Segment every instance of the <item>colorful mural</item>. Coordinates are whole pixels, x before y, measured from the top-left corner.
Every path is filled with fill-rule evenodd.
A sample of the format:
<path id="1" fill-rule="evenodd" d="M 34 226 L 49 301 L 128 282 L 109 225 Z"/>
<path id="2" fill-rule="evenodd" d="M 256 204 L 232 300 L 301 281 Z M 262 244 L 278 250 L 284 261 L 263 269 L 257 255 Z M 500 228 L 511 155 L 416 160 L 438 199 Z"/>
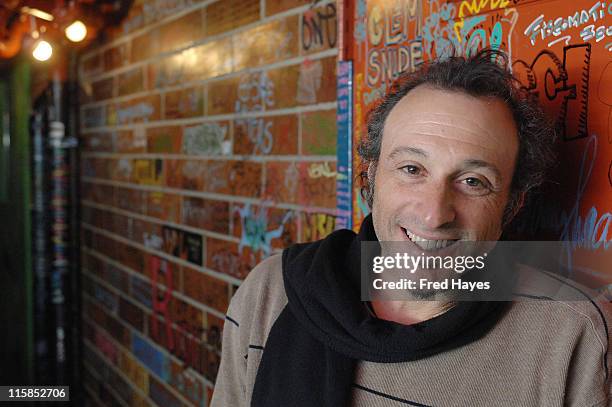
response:
<path id="1" fill-rule="evenodd" d="M 467 56 L 484 47 L 504 50 L 510 58 L 512 71 L 527 90 L 537 97 L 553 120 L 559 136 L 560 163 L 554 179 L 558 186 L 549 189 L 540 206 L 530 207 L 532 213 L 521 226 L 525 236 L 570 240 L 574 242 L 567 249 L 573 253 L 574 266 L 590 276 L 586 280 L 604 292 L 612 281 L 612 273 L 601 268 L 603 259 L 591 254 L 597 248 L 609 248 L 612 234 L 609 230 L 612 222 L 612 104 L 609 90 L 612 77 L 612 5 L 600 1 L 478 0 L 357 0 L 353 12 L 351 41 L 346 41 L 354 66 L 353 87 L 354 105 L 353 146 L 365 135 L 365 119 L 367 114 L 402 71 L 412 71 L 425 61 L 450 55 L 455 50 Z M 353 225 L 357 228 L 368 210 L 359 193 L 359 187 L 356 182 L 353 186 Z M 360 174 L 361 165 L 355 153 L 353 163 L 354 174 Z"/>

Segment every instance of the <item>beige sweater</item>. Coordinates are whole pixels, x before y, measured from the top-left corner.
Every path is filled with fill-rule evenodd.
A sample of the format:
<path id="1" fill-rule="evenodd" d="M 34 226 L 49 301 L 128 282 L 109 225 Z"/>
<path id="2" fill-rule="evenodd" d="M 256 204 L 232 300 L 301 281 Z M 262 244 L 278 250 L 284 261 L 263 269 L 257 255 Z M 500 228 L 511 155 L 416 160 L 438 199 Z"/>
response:
<path id="1" fill-rule="evenodd" d="M 498 407 L 551 406 L 612 407 L 610 379 L 606 382 L 605 363 L 604 358 L 607 353 L 608 371 L 612 365 L 610 342 L 606 329 L 612 331 L 612 322 L 606 327 L 594 305 L 587 301 L 525 301 L 513 303 L 509 310 L 486 336 L 465 346 L 420 360 L 402 363 L 376 363 L 361 361 L 357 366 L 352 394 L 352 405 L 357 407 L 408 406 L 490 406 Z M 223 333 L 222 358 L 211 407 L 236 407 L 249 406 L 257 372 L 271 327 L 287 303 L 283 283 L 280 254 L 265 260 L 252 271 L 238 290 L 230 303 Z M 600 307 L 606 314 L 607 321 L 612 321 L 608 310 Z"/>

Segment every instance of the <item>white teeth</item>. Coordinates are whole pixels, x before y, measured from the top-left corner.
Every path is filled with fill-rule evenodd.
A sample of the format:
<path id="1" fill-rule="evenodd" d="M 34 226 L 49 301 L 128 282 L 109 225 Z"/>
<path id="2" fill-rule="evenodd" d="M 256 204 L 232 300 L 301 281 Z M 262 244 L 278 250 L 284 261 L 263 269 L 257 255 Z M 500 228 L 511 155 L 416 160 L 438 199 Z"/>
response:
<path id="1" fill-rule="evenodd" d="M 414 234 L 406 229 L 405 229 L 407 235 L 411 241 L 421 248 L 425 250 L 441 249 L 448 246 L 452 244 L 456 240 L 430 240 L 426 239 Z"/>

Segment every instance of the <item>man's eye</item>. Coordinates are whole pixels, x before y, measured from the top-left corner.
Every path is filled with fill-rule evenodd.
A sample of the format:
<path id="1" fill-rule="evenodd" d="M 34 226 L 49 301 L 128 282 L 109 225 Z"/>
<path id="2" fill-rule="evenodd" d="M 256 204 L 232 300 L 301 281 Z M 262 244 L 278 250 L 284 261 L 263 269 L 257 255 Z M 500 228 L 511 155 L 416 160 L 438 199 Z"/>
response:
<path id="1" fill-rule="evenodd" d="M 418 175 L 419 171 L 420 171 L 418 167 L 413 165 L 409 165 L 402 167 L 401 170 L 409 174 L 414 175 Z"/>
<path id="2" fill-rule="evenodd" d="M 477 189 L 490 189 L 488 185 L 486 183 L 479 179 L 474 177 L 469 177 L 462 180 L 466 183 L 465 184 L 472 188 Z"/>

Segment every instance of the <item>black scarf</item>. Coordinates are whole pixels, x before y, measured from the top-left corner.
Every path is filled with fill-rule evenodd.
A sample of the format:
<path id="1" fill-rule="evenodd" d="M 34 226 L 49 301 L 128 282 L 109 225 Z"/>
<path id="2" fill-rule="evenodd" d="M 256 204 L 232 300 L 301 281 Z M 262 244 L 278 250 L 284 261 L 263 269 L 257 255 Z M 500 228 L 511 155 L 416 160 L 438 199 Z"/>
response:
<path id="1" fill-rule="evenodd" d="M 414 325 L 405 325 L 375 318 L 368 313 L 360 297 L 360 241 L 377 241 L 370 214 L 363 222 L 359 234 L 346 229 L 335 231 L 326 238 L 318 242 L 294 245 L 284 251 L 282 261 L 284 282 L 288 303 L 271 328 L 256 378 L 251 403 L 253 407 L 274 407 L 281 406 L 304 407 L 336 407 L 349 405 L 354 376 L 354 369 L 358 360 L 385 363 L 407 362 L 423 358 L 470 343 L 484 335 L 496 322 L 508 303 L 501 302 L 461 302 L 445 313 L 434 318 Z"/>

